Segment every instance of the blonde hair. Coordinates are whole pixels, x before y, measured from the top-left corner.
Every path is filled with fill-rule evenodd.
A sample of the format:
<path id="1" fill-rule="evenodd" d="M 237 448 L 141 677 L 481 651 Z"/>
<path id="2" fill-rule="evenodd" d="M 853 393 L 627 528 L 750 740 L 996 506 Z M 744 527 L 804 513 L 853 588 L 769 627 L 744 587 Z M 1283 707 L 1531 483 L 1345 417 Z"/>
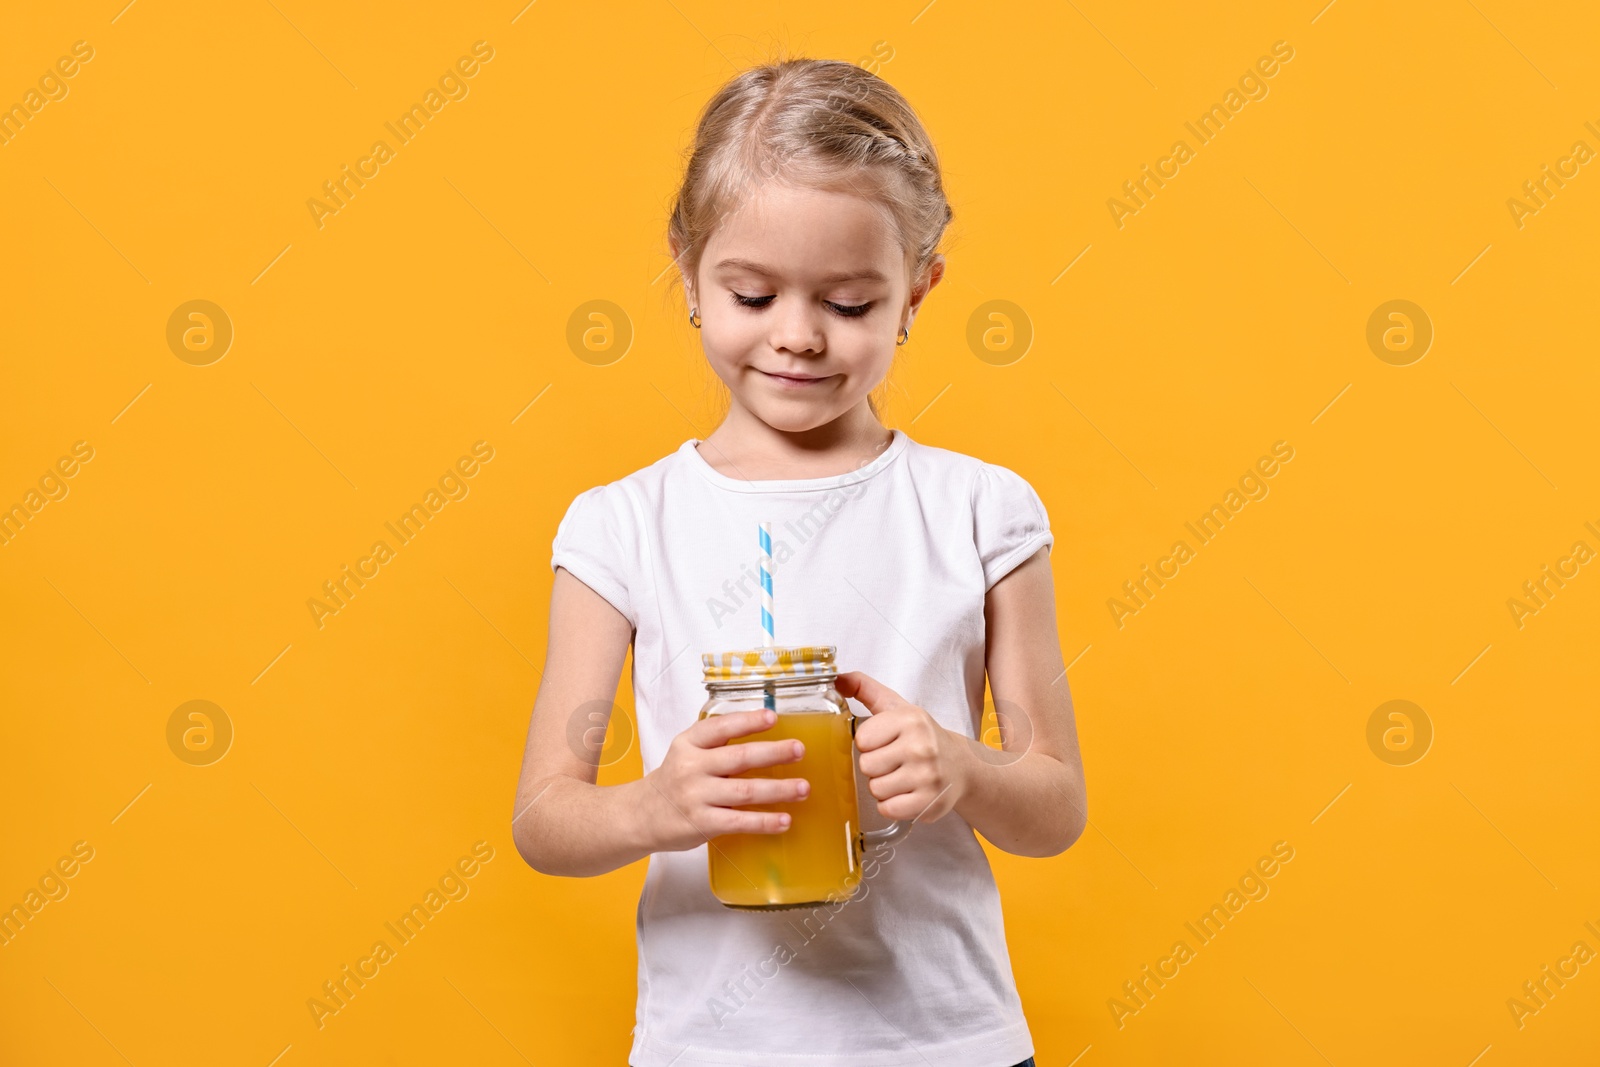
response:
<path id="1" fill-rule="evenodd" d="M 695 279 L 705 247 L 721 221 L 740 208 L 762 183 L 775 180 L 815 188 L 854 192 L 878 203 L 885 211 L 907 259 L 912 285 L 931 264 L 953 212 L 944 191 L 937 154 L 927 131 L 906 99 L 890 84 L 862 67 L 845 61 L 791 58 L 746 70 L 727 81 L 702 108 L 667 227 L 682 277 Z M 874 416 L 879 407 L 868 397 Z"/>

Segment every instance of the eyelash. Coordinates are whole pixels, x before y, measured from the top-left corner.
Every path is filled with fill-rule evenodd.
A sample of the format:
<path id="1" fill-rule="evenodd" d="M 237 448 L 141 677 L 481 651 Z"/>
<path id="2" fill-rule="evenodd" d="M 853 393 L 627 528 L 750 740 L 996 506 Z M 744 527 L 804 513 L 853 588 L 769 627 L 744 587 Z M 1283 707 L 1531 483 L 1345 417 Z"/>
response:
<path id="1" fill-rule="evenodd" d="M 861 305 L 850 306 L 837 304 L 830 302 L 823 302 L 832 309 L 841 317 L 846 318 L 862 317 L 875 305 L 870 301 Z M 750 308 L 759 309 L 765 307 L 774 297 L 770 296 L 762 297 L 747 297 L 735 292 L 730 292 L 731 297 L 736 304 Z"/>

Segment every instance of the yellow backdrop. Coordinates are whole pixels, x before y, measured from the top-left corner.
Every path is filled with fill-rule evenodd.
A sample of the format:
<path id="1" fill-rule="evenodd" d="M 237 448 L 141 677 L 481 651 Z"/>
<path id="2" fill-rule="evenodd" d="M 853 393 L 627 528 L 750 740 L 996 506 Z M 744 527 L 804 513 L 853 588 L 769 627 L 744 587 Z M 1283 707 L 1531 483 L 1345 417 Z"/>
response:
<path id="1" fill-rule="evenodd" d="M 1043 861 L 990 852 L 1003 890 L 1013 963 L 1043 1066 L 1186 1063 L 1511 1065 L 1592 1061 L 1600 999 L 1600 872 L 1594 842 L 1600 486 L 1595 474 L 1594 243 L 1600 220 L 1600 19 L 1581 5 L 1322 3 L 985 5 L 472 2 L 443 6 L 103 2 L 13 9 L 1 40 L 0 191 L 5 200 L 0 572 L 5 608 L 0 1061 L 81 1064 L 624 1063 L 634 1008 L 634 906 L 644 864 L 586 881 L 543 877 L 521 863 L 508 836 L 512 790 L 545 648 L 551 537 L 570 499 L 712 431 L 717 397 L 668 276 L 663 220 L 696 109 L 723 80 L 776 47 L 868 64 L 906 92 L 937 138 L 955 210 L 948 269 L 897 364 L 886 419 L 916 439 L 1013 467 L 1039 490 L 1053 520 L 1059 613 L 1083 742 L 1092 826 L 1067 854 Z M 639 773 L 632 749 L 602 779 Z"/>

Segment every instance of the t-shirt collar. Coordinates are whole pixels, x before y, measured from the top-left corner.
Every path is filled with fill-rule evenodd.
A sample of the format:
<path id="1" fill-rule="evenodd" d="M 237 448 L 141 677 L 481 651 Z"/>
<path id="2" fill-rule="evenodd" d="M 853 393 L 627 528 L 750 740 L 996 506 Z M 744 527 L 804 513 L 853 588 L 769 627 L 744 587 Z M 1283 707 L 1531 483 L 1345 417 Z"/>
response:
<path id="1" fill-rule="evenodd" d="M 911 442 L 902 430 L 895 428 L 890 443 L 880 454 L 859 468 L 841 474 L 817 478 L 752 480 L 728 476 L 712 467 L 696 447 L 701 439 L 691 438 L 684 442 L 678 451 L 687 465 L 691 466 L 715 486 L 730 491 L 750 493 L 771 493 L 825 491 L 860 482 L 874 476 L 892 464 Z"/>

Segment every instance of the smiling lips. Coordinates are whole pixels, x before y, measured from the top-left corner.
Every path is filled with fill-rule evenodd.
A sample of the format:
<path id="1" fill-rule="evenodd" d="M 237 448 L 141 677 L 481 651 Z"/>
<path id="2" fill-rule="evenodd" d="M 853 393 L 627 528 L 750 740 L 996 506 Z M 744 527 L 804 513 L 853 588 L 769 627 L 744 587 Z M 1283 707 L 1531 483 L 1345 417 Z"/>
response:
<path id="1" fill-rule="evenodd" d="M 760 372 L 775 382 L 782 388 L 800 390 L 827 380 L 833 376 L 788 375 L 762 371 Z"/>

